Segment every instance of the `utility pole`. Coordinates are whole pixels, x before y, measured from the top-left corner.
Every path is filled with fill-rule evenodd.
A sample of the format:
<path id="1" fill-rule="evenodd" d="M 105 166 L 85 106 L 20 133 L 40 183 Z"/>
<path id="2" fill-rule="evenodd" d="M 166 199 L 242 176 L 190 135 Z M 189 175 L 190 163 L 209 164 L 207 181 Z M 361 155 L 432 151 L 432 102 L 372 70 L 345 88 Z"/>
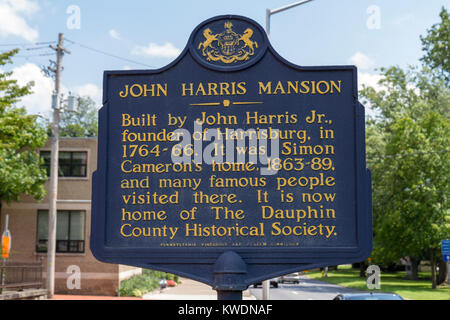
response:
<path id="1" fill-rule="evenodd" d="M 59 131 L 60 109 L 60 90 L 62 67 L 62 58 L 64 53 L 71 53 L 63 47 L 64 38 L 64 34 L 60 33 L 59 32 L 57 48 L 50 44 L 50 48 L 56 51 L 57 56 L 56 69 L 48 68 L 55 73 L 55 89 L 52 98 L 53 120 L 52 126 L 51 149 L 50 181 L 49 200 L 48 223 L 47 259 L 46 281 L 48 293 L 48 298 L 52 298 L 54 294 L 55 274 L 56 237 L 57 209 L 58 177 L 58 169 L 59 165 L 58 161 L 59 151 Z"/>
<path id="2" fill-rule="evenodd" d="M 314 0 L 301 0 L 303 1 L 298 1 L 282 7 L 275 9 L 266 9 L 266 33 L 269 38 L 270 36 L 270 19 L 272 15 L 276 14 L 307 3 Z M 266 280 L 262 282 L 262 299 L 265 300 L 269 300 L 270 296 L 270 280 Z"/>

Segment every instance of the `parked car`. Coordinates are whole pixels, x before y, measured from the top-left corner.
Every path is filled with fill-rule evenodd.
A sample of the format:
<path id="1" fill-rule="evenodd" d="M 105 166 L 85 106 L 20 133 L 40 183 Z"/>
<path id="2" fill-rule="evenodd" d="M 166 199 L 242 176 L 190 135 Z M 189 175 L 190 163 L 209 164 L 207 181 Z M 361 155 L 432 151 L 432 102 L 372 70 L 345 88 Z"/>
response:
<path id="1" fill-rule="evenodd" d="M 280 279 L 280 283 L 284 283 L 288 282 L 296 284 L 300 283 L 300 273 L 298 272 L 294 272 L 296 273 L 292 273 L 285 275 L 281 276 Z"/>
<path id="2" fill-rule="evenodd" d="M 167 281 L 164 279 L 160 279 L 159 282 L 160 285 L 160 289 L 165 289 L 167 286 Z"/>
<path id="3" fill-rule="evenodd" d="M 175 281 L 173 280 L 167 280 L 167 283 L 168 287 L 175 287 L 177 285 Z"/>
<path id="4" fill-rule="evenodd" d="M 400 295 L 392 293 L 377 293 L 371 292 L 369 293 L 356 293 L 340 294 L 336 296 L 333 300 L 404 300 Z"/>
<path id="5" fill-rule="evenodd" d="M 278 276 L 277 278 L 270 279 L 270 286 L 273 286 L 274 288 L 278 288 L 279 280 Z M 256 289 L 257 286 L 262 286 L 262 282 L 258 282 L 253 284 L 253 285 Z"/>

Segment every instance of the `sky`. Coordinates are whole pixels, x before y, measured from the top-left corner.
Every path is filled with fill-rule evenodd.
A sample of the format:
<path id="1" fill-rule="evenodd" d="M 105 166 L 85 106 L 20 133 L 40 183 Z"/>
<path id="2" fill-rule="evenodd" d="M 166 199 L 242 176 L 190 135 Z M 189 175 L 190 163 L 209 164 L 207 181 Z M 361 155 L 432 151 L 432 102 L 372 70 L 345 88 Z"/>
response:
<path id="1" fill-rule="evenodd" d="M 65 38 L 64 46 L 71 52 L 63 57 L 62 87 L 65 95 L 72 94 L 91 97 L 99 107 L 101 103 L 103 72 L 107 70 L 154 69 L 162 67 L 173 61 L 184 48 L 192 31 L 203 21 L 218 15 L 233 14 L 249 17 L 266 28 L 266 9 L 275 9 L 297 1 L 295 0 L 230 0 L 224 1 L 188 0 L 166 0 L 162 1 L 146 0 L 0 0 L 0 52 L 18 47 L 20 51 L 13 59 L 13 64 L 0 67 L 1 71 L 13 71 L 13 77 L 22 85 L 34 80 L 33 94 L 23 98 L 19 104 L 25 106 L 29 114 L 40 114 L 49 118 L 54 81 L 43 73 L 41 69 L 50 66 L 50 60 L 56 61 L 55 53 L 48 45 L 57 43 L 58 33 L 63 33 Z M 302 66 L 357 65 L 359 85 L 365 84 L 377 87 L 380 67 L 418 65 L 422 55 L 420 37 L 434 24 L 440 22 L 439 13 L 443 6 L 449 9 L 450 0 L 315 0 L 271 16 L 270 42 L 279 54 L 291 62 Z"/>

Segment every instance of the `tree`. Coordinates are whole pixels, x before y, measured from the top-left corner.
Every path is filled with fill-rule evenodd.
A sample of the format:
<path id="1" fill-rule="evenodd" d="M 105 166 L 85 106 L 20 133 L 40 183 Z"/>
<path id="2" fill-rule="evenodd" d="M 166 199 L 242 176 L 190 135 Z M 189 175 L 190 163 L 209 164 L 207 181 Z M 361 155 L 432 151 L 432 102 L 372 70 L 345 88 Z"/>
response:
<path id="1" fill-rule="evenodd" d="M 450 133 L 450 121 L 434 111 L 430 111 L 423 119 L 415 120 L 407 116 L 403 116 L 392 122 L 385 146 L 384 158 L 378 164 L 378 168 L 373 164 L 373 170 L 377 172 L 377 179 L 374 185 L 377 189 L 375 204 L 375 224 L 376 243 L 382 247 L 384 251 L 382 255 L 388 260 L 408 256 L 413 263 L 414 274 L 417 275 L 415 268 L 425 250 L 429 249 L 430 257 L 433 265 L 436 252 L 439 248 L 440 240 L 449 235 L 450 223 L 448 205 L 448 186 L 450 182 L 449 162 L 450 146 L 448 140 Z"/>
<path id="2" fill-rule="evenodd" d="M 76 112 L 68 111 L 61 113 L 60 126 L 60 137 L 92 137 L 97 136 L 98 132 L 98 122 L 97 109 L 94 101 L 89 97 L 77 97 L 77 108 Z"/>
<path id="3" fill-rule="evenodd" d="M 378 261 L 389 263 L 407 257 L 412 262 L 413 277 L 417 278 L 417 266 L 421 259 L 430 258 L 433 274 L 433 289 L 436 285 L 434 272 L 436 263 L 440 257 L 440 239 L 450 238 L 450 223 L 449 194 L 450 176 L 450 90 L 448 84 L 448 57 L 443 59 L 438 48 L 448 48 L 448 15 L 444 8 L 441 13 L 442 22 L 428 31 L 428 36 L 422 39 L 425 48 L 424 63 L 423 67 L 410 67 L 405 70 L 398 67 L 382 68 L 382 79 L 380 83 L 384 89 L 377 92 L 372 88 L 366 87 L 360 92 L 364 100 L 379 111 L 379 116 L 367 122 L 367 160 L 373 176 L 374 250 L 373 256 Z"/>
<path id="4" fill-rule="evenodd" d="M 37 199 L 42 199 L 45 195 L 44 183 L 48 180 L 44 169 L 41 169 L 41 163 L 39 154 L 36 150 L 44 145 L 47 140 L 46 130 L 37 122 L 37 116 L 26 114 L 26 110 L 15 106 L 15 103 L 19 101 L 21 97 L 31 93 L 32 82 L 23 87 L 18 85 L 16 80 L 11 79 L 12 72 L 0 72 L 0 199 L 9 202 L 18 200 L 20 194 L 25 194 L 30 195 Z M 0 65 L 11 63 L 11 59 L 19 50 L 6 51 L 0 54 Z"/>
<path id="5" fill-rule="evenodd" d="M 449 55 L 450 49 L 449 43 L 450 39 L 450 25 L 449 14 L 443 6 L 440 13 L 441 22 L 434 25 L 427 31 L 427 35 L 424 37 L 420 37 L 422 44 L 422 48 L 426 54 L 420 59 L 429 67 L 437 72 L 438 76 L 444 78 L 448 85 L 450 78 L 450 59 Z"/>

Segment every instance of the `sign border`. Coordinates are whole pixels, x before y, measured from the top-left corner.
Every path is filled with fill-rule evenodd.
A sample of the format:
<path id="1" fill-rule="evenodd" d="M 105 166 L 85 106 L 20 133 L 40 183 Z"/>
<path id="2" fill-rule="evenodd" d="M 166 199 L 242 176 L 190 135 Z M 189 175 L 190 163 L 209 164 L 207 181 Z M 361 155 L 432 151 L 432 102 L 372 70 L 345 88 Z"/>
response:
<path id="1" fill-rule="evenodd" d="M 353 100 L 355 137 L 354 141 L 355 159 L 355 189 L 356 247 L 317 247 L 311 248 L 283 247 L 193 247 L 173 248 L 169 247 L 153 248 L 138 248 L 134 247 L 120 248 L 105 246 L 106 234 L 107 230 L 105 229 L 107 196 L 102 186 L 109 185 L 107 158 L 109 146 L 112 142 L 98 143 L 98 163 L 97 170 L 93 175 L 91 222 L 91 239 L 90 243 L 91 251 L 98 260 L 113 263 L 129 264 L 143 267 L 157 269 L 182 275 L 207 283 L 212 284 L 212 276 L 204 275 L 205 269 L 209 270 L 216 262 L 219 256 L 226 251 L 234 251 L 244 259 L 247 264 L 258 270 L 251 278 L 245 278 L 248 284 L 277 275 L 309 268 L 342 263 L 356 262 L 364 260 L 371 254 L 372 248 L 371 178 L 370 171 L 366 168 L 365 153 L 365 126 L 364 107 L 358 102 L 357 79 L 357 70 L 355 66 L 298 66 L 282 58 L 271 45 L 264 31 L 263 36 L 265 40 L 264 49 L 248 63 L 233 67 L 213 66 L 205 62 L 204 66 L 218 71 L 229 72 L 251 67 L 266 54 L 270 53 L 283 64 L 299 71 L 351 71 L 353 76 L 352 90 Z M 223 15 L 208 19 L 195 28 L 190 37 L 188 44 L 179 56 L 171 63 L 164 67 L 154 70 L 132 70 L 104 71 L 103 106 L 99 111 L 99 132 L 99 137 L 107 137 L 109 119 L 110 115 L 108 107 L 108 83 L 110 78 L 122 75 L 133 76 L 162 73 L 174 67 L 188 54 L 195 56 L 192 52 L 193 39 L 200 28 L 213 21 L 226 18 L 243 20 L 261 29 L 258 23 L 245 17 L 232 15 Z M 264 267 L 265 273 L 261 274 Z"/>

